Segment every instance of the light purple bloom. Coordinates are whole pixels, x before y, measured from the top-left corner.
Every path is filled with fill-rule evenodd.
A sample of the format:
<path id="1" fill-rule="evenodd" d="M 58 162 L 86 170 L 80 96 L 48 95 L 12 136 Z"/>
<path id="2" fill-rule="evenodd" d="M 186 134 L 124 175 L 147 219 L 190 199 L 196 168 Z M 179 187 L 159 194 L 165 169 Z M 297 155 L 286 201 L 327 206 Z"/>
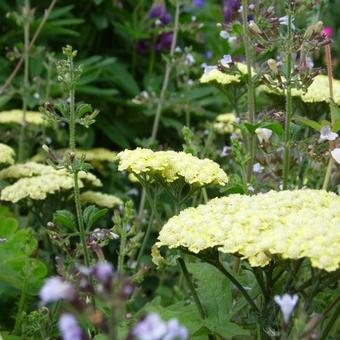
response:
<path id="1" fill-rule="evenodd" d="M 167 326 L 167 333 L 163 338 L 162 340 L 185 340 L 189 338 L 189 333 L 186 327 L 181 326 L 177 319 L 172 319 L 168 321 Z"/>
<path id="2" fill-rule="evenodd" d="M 321 128 L 320 133 L 319 143 L 323 142 L 327 140 L 329 141 L 333 141 L 337 139 L 338 135 L 337 133 L 333 132 L 332 131 L 330 126 L 328 125 Z"/>
<path id="3" fill-rule="evenodd" d="M 262 173 L 264 168 L 262 167 L 260 163 L 255 163 L 253 166 L 253 172 L 256 173 Z"/>
<path id="4" fill-rule="evenodd" d="M 160 340 L 166 334 L 167 328 L 166 323 L 161 319 L 159 315 L 155 313 L 149 314 L 135 326 L 132 332 L 133 336 L 140 340 Z"/>
<path id="5" fill-rule="evenodd" d="M 94 276 L 100 281 L 104 284 L 105 284 L 109 283 L 112 278 L 113 274 L 113 268 L 111 264 L 107 262 L 99 262 L 94 268 Z"/>
<path id="6" fill-rule="evenodd" d="M 192 0 L 192 4 L 200 8 L 203 8 L 205 5 L 205 0 Z"/>
<path id="7" fill-rule="evenodd" d="M 82 340 L 83 336 L 83 333 L 76 319 L 73 315 L 69 313 L 64 313 L 66 314 L 62 314 L 59 320 L 58 326 L 63 340 Z"/>
<path id="8" fill-rule="evenodd" d="M 73 285 L 69 282 L 64 280 L 60 277 L 54 277 L 47 279 L 39 294 L 42 304 L 46 304 L 50 302 L 61 300 L 67 300 L 71 301 L 75 299 L 76 295 L 76 291 Z"/>
<path id="9" fill-rule="evenodd" d="M 228 32 L 224 30 L 222 30 L 219 35 L 220 35 L 220 37 L 226 40 L 229 39 L 230 36 Z"/>
<path id="10" fill-rule="evenodd" d="M 233 58 L 229 55 L 224 55 L 222 59 L 221 58 L 220 62 L 222 65 L 222 66 L 226 67 L 230 66 L 228 65 L 233 62 L 232 59 Z"/>
<path id="11" fill-rule="evenodd" d="M 205 54 L 206 58 L 210 59 L 214 56 L 213 55 L 212 51 L 208 50 L 205 52 Z"/>
<path id="12" fill-rule="evenodd" d="M 216 67 L 218 66 L 215 66 L 203 65 L 204 69 L 204 73 L 208 73 L 218 68 Z"/>
<path id="13" fill-rule="evenodd" d="M 238 15 L 238 11 L 240 8 L 240 1 L 238 0 L 224 0 L 224 4 L 223 8 L 225 21 L 228 23 L 232 22 L 236 17 Z"/>

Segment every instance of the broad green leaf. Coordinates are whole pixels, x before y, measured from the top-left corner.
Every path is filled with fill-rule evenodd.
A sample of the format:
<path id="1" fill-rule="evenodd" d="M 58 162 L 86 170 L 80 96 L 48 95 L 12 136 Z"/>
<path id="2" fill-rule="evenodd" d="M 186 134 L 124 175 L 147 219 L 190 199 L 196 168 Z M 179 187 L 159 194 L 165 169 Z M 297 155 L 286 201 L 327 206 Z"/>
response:
<path id="1" fill-rule="evenodd" d="M 322 127 L 321 124 L 320 124 L 317 122 L 304 117 L 298 116 L 293 117 L 293 119 L 298 123 L 305 125 L 312 128 L 313 129 L 317 131 L 320 131 Z"/>
<path id="2" fill-rule="evenodd" d="M 54 213 L 53 218 L 54 223 L 60 226 L 64 226 L 65 227 L 69 230 L 75 230 L 76 228 L 76 220 L 74 216 L 70 211 L 66 210 L 59 210 Z"/>
<path id="3" fill-rule="evenodd" d="M 87 228 L 88 229 L 92 228 L 95 223 L 100 219 L 106 215 L 108 211 L 108 209 L 99 209 L 95 206 L 93 205 L 89 205 L 91 206 L 86 207 L 83 213 L 83 216 L 85 224 Z"/>
<path id="4" fill-rule="evenodd" d="M 282 123 L 276 122 L 265 122 L 261 124 L 261 127 L 266 128 L 271 130 L 276 134 L 279 136 L 282 136 L 284 133 L 284 129 L 281 124 Z"/>

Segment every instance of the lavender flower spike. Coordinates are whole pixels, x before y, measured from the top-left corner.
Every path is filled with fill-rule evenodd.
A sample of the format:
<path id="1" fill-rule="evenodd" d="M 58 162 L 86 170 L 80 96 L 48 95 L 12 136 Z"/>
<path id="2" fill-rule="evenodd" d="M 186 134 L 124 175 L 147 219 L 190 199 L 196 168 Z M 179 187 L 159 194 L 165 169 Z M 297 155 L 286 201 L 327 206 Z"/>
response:
<path id="1" fill-rule="evenodd" d="M 60 277 L 54 277 L 47 279 L 39 294 L 42 304 L 46 304 L 50 302 L 61 300 L 66 300 L 71 301 L 75 299 L 76 295 L 76 291 L 73 285 L 69 282 L 64 280 Z"/>
<path id="2" fill-rule="evenodd" d="M 82 340 L 83 338 L 83 334 L 82 330 L 78 324 L 77 320 L 76 319 L 72 314 L 66 313 L 61 315 L 58 325 L 59 325 L 59 329 L 61 333 L 62 337 L 63 340 Z"/>
<path id="3" fill-rule="evenodd" d="M 159 315 L 155 313 L 152 313 L 148 315 L 135 326 L 131 334 L 139 340 L 158 340 L 163 339 L 167 331 L 167 326 L 165 322 L 161 319 Z"/>
<path id="4" fill-rule="evenodd" d="M 113 268 L 111 264 L 107 262 L 100 262 L 94 267 L 94 271 L 93 272 L 95 277 L 102 283 L 106 285 L 108 283 L 109 283 L 112 278 L 113 274 Z"/>

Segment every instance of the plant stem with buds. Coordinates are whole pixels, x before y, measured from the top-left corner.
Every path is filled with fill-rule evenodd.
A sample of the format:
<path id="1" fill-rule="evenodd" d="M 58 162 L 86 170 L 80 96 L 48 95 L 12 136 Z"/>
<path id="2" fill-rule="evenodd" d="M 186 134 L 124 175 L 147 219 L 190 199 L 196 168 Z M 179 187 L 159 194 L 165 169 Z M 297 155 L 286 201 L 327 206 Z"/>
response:
<path id="1" fill-rule="evenodd" d="M 291 129 L 292 107 L 291 81 L 292 69 L 292 13 L 291 8 L 289 8 L 288 17 L 288 25 L 287 48 L 286 73 L 286 80 L 287 84 L 286 91 L 286 104 L 285 127 L 285 135 L 284 152 L 283 175 L 283 188 L 285 191 L 288 187 L 289 179 L 290 157 L 291 139 Z"/>
<path id="2" fill-rule="evenodd" d="M 247 66 L 248 80 L 247 93 L 248 103 L 247 121 L 252 124 L 255 122 L 255 89 L 254 82 L 252 74 L 253 54 L 252 48 L 250 40 L 250 35 L 248 23 L 248 0 L 242 0 L 242 19 L 243 23 L 244 45 Z M 253 165 L 255 160 L 256 142 L 255 136 L 253 133 L 249 135 L 248 142 L 248 151 L 250 155 L 250 161 L 248 162 L 247 173 L 247 182 L 251 181 Z"/>
<path id="3" fill-rule="evenodd" d="M 27 103 L 29 87 L 29 47 L 30 25 L 30 4 L 29 0 L 25 0 L 25 5 L 23 9 L 24 25 L 24 56 L 23 54 L 24 62 L 24 77 L 23 92 L 22 119 L 20 131 L 19 141 L 18 156 L 19 162 L 23 162 L 24 158 L 25 140 L 26 119 Z"/>

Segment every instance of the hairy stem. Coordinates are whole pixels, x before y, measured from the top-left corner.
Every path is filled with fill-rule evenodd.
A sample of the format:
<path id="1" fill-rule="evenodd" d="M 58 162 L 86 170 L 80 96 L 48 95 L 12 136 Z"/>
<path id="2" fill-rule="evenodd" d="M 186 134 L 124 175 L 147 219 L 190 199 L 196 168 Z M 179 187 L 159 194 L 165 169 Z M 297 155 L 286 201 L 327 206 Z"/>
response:
<path id="1" fill-rule="evenodd" d="M 243 38 L 246 59 L 248 78 L 247 90 L 248 106 L 247 119 L 249 123 L 253 124 L 255 120 L 255 89 L 254 82 L 252 74 L 253 54 L 252 48 L 250 40 L 250 35 L 248 23 L 248 0 L 242 0 L 242 8 L 243 34 L 244 40 Z M 247 167 L 247 174 L 246 178 L 248 182 L 251 181 L 252 175 L 252 171 L 255 158 L 256 144 L 255 146 L 256 141 L 255 136 L 253 133 L 249 135 L 248 142 L 248 152 L 250 155 L 250 160 Z"/>
<path id="2" fill-rule="evenodd" d="M 29 47 L 30 25 L 30 4 L 29 0 L 25 0 L 25 5 L 23 10 L 24 22 L 24 52 L 23 56 L 24 60 L 24 81 L 23 88 L 22 119 L 19 140 L 18 156 L 19 162 L 23 162 L 24 158 L 25 140 L 26 119 L 27 103 L 29 87 Z"/>
<path id="3" fill-rule="evenodd" d="M 287 40 L 286 75 L 287 86 L 286 91 L 286 104 L 285 127 L 285 135 L 284 152 L 283 175 L 283 189 L 285 190 L 288 188 L 289 178 L 290 158 L 291 138 L 291 129 L 292 107 L 291 81 L 292 67 L 292 13 L 291 8 L 289 8 L 288 17 L 288 33 Z"/>
<path id="4" fill-rule="evenodd" d="M 333 84 L 332 60 L 331 53 L 331 48 L 329 44 L 325 46 L 326 56 L 326 60 L 328 76 L 329 86 L 330 107 L 331 119 L 331 126 L 333 127 L 335 123 L 336 119 L 336 108 L 334 103 Z M 334 167 L 334 161 L 331 154 L 330 154 L 325 176 L 324 179 L 322 188 L 323 190 L 327 190 L 328 189 L 331 176 L 333 167 Z"/>

